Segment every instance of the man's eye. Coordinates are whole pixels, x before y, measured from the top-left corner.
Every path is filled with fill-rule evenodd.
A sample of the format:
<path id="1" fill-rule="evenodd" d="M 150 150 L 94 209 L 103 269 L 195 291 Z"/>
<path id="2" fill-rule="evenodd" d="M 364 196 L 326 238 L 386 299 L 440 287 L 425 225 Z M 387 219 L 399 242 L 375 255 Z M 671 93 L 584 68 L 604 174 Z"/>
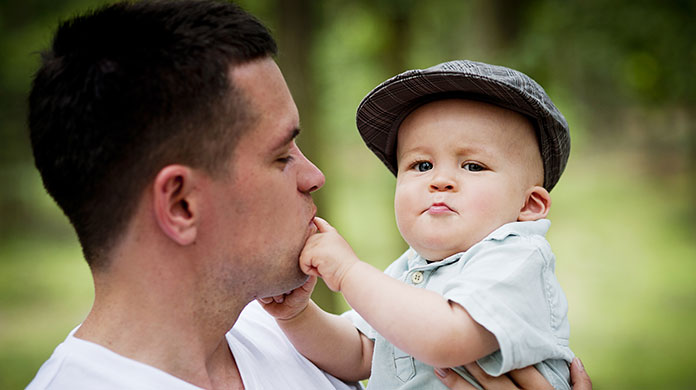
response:
<path id="1" fill-rule="evenodd" d="M 485 170 L 485 167 L 479 164 L 470 162 L 469 162 L 462 164 L 462 168 L 468 171 L 475 172 L 479 172 Z"/>
<path id="2" fill-rule="evenodd" d="M 424 172 L 429 170 L 433 168 L 433 164 L 427 161 L 420 161 L 422 162 L 418 162 L 415 167 L 419 172 Z"/>
<path id="3" fill-rule="evenodd" d="M 288 156 L 281 157 L 277 159 L 277 161 L 283 164 L 286 164 L 293 160 L 293 156 L 292 155 L 288 155 Z"/>

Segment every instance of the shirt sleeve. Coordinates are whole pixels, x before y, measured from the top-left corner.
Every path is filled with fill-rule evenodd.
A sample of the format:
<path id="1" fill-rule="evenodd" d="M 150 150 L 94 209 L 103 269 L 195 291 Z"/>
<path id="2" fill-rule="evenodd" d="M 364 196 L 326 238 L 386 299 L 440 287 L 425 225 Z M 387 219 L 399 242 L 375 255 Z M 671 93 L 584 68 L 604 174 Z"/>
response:
<path id="1" fill-rule="evenodd" d="M 567 336 L 564 342 L 558 335 L 567 331 L 559 328 L 566 323 L 567 303 L 554 274 L 554 260 L 550 248 L 546 251 L 547 242 L 539 243 L 527 237 L 512 236 L 502 241 L 490 242 L 468 261 L 460 274 L 446 285 L 443 291 L 444 297 L 463 306 L 473 318 L 495 336 L 500 346 L 499 350 L 479 360 L 479 365 L 490 375 L 496 376 L 514 369 L 528 366 L 552 357 L 560 357 L 566 354 Z"/>
<path id="2" fill-rule="evenodd" d="M 346 318 L 348 318 L 355 327 L 368 338 L 374 341 L 377 336 L 377 334 L 373 327 L 366 321 L 354 310 L 350 310 L 340 315 Z"/>

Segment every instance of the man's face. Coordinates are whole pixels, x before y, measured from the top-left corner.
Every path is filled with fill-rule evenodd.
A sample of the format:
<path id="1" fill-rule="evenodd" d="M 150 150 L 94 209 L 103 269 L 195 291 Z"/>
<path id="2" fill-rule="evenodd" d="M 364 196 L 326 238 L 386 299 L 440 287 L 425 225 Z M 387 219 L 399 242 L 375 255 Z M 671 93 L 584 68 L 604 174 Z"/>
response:
<path id="1" fill-rule="evenodd" d="M 300 130 L 298 112 L 281 72 L 273 60 L 268 58 L 234 67 L 230 74 L 233 83 L 243 95 L 252 114 L 246 131 L 241 137 L 232 155 L 228 175 L 211 183 L 213 198 L 205 220 L 210 222 L 206 230 L 212 233 L 211 245 L 217 246 L 217 266 L 225 284 L 239 286 L 253 298 L 280 294 L 301 285 L 307 278 L 299 269 L 298 258 L 306 240 L 316 229 L 312 221 L 317 210 L 309 193 L 324 185 L 324 177 L 320 170 L 304 157 L 294 140 Z"/>
<path id="2" fill-rule="evenodd" d="M 436 101 L 418 108 L 405 119 L 399 129 L 397 150 L 398 170 L 395 194 L 395 211 L 398 227 L 403 237 L 416 251 L 429 260 L 439 260 L 459 252 L 465 251 L 503 224 L 516 221 L 525 202 L 527 192 L 542 180 L 543 170 L 534 129 L 522 115 L 485 103 L 456 99 Z"/>

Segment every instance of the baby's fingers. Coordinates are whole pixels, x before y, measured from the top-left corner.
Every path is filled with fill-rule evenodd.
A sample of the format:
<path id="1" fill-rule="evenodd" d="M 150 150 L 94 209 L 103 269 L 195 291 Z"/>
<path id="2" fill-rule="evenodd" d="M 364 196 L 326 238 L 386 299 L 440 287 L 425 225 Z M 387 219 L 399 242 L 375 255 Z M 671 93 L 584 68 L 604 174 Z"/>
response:
<path id="1" fill-rule="evenodd" d="M 317 236 L 311 236 L 308 240 L 300 255 L 299 261 L 299 265 L 302 272 L 308 275 L 313 276 L 320 276 L 317 272 L 316 264 L 315 262 L 321 254 L 320 245 L 320 240 L 317 239 Z"/>
<path id="2" fill-rule="evenodd" d="M 317 277 L 315 276 L 310 276 L 305 284 L 302 285 L 299 289 L 303 290 L 306 294 L 311 295 L 317 282 Z"/>
<path id="3" fill-rule="evenodd" d="M 332 226 L 325 220 L 319 217 L 314 217 L 314 223 L 317 227 L 320 233 L 325 233 L 331 231 L 335 231 L 335 228 Z"/>
<path id="4" fill-rule="evenodd" d="M 307 275 L 312 276 L 321 276 L 318 271 L 318 268 L 313 265 L 311 261 L 311 258 L 307 259 L 305 258 L 301 258 L 300 265 L 300 267 L 301 271 Z"/>
<path id="5" fill-rule="evenodd" d="M 274 296 L 270 297 L 258 298 L 258 300 L 265 304 L 269 304 L 273 302 L 278 303 L 282 303 L 285 299 L 285 294 L 281 294 Z"/>

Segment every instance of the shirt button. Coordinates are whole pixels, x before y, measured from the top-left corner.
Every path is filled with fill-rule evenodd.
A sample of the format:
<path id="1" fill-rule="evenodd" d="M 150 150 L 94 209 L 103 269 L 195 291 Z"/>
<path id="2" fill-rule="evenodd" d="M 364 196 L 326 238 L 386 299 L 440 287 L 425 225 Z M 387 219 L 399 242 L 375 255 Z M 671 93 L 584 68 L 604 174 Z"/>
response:
<path id="1" fill-rule="evenodd" d="M 424 279 L 423 274 L 421 271 L 416 271 L 418 272 L 414 272 L 411 276 L 411 281 L 415 284 L 420 284 L 423 280 Z"/>

